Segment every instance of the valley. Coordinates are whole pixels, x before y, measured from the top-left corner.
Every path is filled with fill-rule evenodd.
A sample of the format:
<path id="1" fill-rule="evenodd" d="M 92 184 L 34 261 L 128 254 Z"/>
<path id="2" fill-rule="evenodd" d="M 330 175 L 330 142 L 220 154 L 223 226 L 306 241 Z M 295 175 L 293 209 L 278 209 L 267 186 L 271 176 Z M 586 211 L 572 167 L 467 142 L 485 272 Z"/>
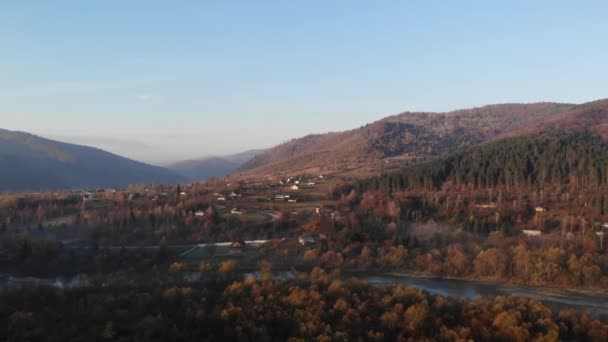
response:
<path id="1" fill-rule="evenodd" d="M 267 149 L 230 175 L 189 182 L 33 192 L 6 192 L 0 198 L 0 270 L 4 294 L 13 296 L 15 290 L 26 296 L 37 289 L 71 294 L 96 289 L 109 296 L 117 288 L 145 290 L 152 283 L 166 291 L 221 291 L 225 296 L 241 286 L 267 287 L 281 291 L 309 291 L 318 286 L 327 286 L 325 296 L 340 288 L 356 292 L 369 285 L 368 291 L 406 292 L 427 302 L 486 307 L 489 302 L 534 307 L 551 320 L 567 320 L 594 325 L 593 335 L 606 328 L 607 310 L 604 304 L 608 282 L 608 143 L 593 130 L 558 122 L 580 111 L 577 106 L 545 104 L 528 106 L 493 106 L 441 116 L 410 114 L 384 119 L 377 136 L 358 146 L 340 134 L 358 139 L 364 129 L 321 137 L 312 136 L 290 147 L 279 145 L 276 150 L 292 149 L 288 156 L 269 157 Z M 437 134 L 450 119 L 472 127 L 470 120 L 488 122 L 470 130 L 448 128 L 447 133 Z M 542 117 L 546 124 L 532 134 L 519 128 L 530 126 L 524 111 L 529 110 L 532 120 Z M 352 147 L 369 148 L 366 162 L 358 160 Z M 230 303 L 217 303 L 220 317 Z M 593 116 L 595 122 L 605 114 L 601 106 Z M 338 168 L 320 162 L 325 158 L 333 159 Z M 536 327 L 535 334 L 549 333 L 546 328 Z M 502 115 L 505 109 L 515 116 L 508 120 Z M 345 305 L 333 296 L 330 305 Z M 403 121 L 420 121 L 418 126 Z"/>

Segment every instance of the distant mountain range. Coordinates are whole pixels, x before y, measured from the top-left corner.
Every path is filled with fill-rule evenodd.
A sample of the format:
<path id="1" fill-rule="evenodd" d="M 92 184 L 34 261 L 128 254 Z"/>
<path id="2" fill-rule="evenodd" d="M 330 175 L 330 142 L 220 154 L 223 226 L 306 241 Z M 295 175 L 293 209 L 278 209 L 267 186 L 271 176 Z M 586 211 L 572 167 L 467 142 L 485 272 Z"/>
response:
<path id="1" fill-rule="evenodd" d="M 185 178 L 167 169 L 135 161 L 95 148 L 73 144 L 69 144 L 47 139 L 27 133 L 0 129 L 0 191 L 34 191 L 38 190 L 88 188 L 107 187 L 125 187 L 130 184 L 175 183 L 185 181 Z"/>
<path id="2" fill-rule="evenodd" d="M 189 160 L 177 162 L 167 166 L 167 168 L 191 180 L 195 181 L 208 179 L 214 177 L 219 177 L 227 175 L 235 171 L 244 164 L 256 156 L 266 151 L 264 150 L 251 150 L 240 153 L 226 156 L 218 156 L 208 157 L 196 160 Z"/>
<path id="3" fill-rule="evenodd" d="M 388 167 L 401 168 L 403 165 L 505 137 L 532 134 L 551 129 L 568 130 L 593 133 L 608 140 L 608 99 L 578 105 L 555 103 L 509 104 L 500 104 L 443 113 L 412 113 L 408 112 L 388 117 L 356 129 L 340 132 L 310 135 L 281 144 L 258 155 L 241 167 L 239 171 L 240 175 L 258 177 L 308 173 L 311 174 L 332 173 L 356 177 L 364 177 L 381 173 Z"/>
<path id="4" fill-rule="evenodd" d="M 608 100 L 600 100 L 579 105 L 558 103 L 500 104 L 443 113 L 404 113 L 388 117 L 353 130 L 310 135 L 287 142 L 266 150 L 253 150 L 233 155 L 178 162 L 163 168 L 127 159 L 95 148 L 58 142 L 22 132 L 0 130 L 0 191 L 103 187 L 107 186 L 122 187 L 136 183 L 172 183 L 201 180 L 232 174 L 245 177 L 264 177 L 300 174 L 336 174 L 353 177 L 366 177 L 380 174 L 438 156 L 502 138 L 535 134 L 552 130 L 592 133 L 608 142 Z"/>

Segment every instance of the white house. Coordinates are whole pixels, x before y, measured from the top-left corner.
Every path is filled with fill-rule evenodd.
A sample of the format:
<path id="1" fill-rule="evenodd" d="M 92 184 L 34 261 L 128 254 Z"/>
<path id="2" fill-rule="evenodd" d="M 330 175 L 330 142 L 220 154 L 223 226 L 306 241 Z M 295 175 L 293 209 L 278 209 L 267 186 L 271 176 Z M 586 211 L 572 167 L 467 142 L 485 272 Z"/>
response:
<path id="1" fill-rule="evenodd" d="M 541 236 L 542 234 L 541 230 L 522 230 L 523 234 L 527 236 Z"/>
<path id="2" fill-rule="evenodd" d="M 205 215 L 204 211 L 198 210 L 200 211 L 196 211 L 195 214 L 196 217 L 203 217 Z"/>
<path id="3" fill-rule="evenodd" d="M 320 234 L 315 234 L 309 233 L 308 232 L 300 235 L 298 239 L 299 244 L 303 245 L 303 246 L 315 244 L 318 241 L 326 238 L 324 235 Z"/>
<path id="4" fill-rule="evenodd" d="M 489 209 L 496 208 L 496 204 L 490 203 L 488 204 L 479 204 L 474 207 L 480 208 L 487 209 Z"/>
<path id="5" fill-rule="evenodd" d="M 298 190 L 300 189 L 299 186 L 294 184 L 295 185 L 293 185 L 289 188 L 292 190 Z"/>

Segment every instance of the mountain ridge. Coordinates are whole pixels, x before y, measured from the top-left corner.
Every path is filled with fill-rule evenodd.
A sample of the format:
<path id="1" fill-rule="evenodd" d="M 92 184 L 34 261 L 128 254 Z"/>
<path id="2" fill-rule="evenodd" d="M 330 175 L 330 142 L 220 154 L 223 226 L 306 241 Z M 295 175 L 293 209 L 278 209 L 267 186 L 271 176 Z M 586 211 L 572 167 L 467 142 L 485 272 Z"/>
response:
<path id="1" fill-rule="evenodd" d="M 133 160 L 93 147 L 73 144 L 56 141 L 25 132 L 4 130 L 0 131 L 0 182 L 0 191 L 11 191 L 65 189 L 103 187 L 125 187 L 130 184 L 151 183 L 174 183 L 184 181 L 184 178 L 166 169 Z"/>
<path id="2" fill-rule="evenodd" d="M 355 176 L 368 176 L 380 173 L 387 167 L 400 167 L 401 165 L 436 156 L 455 150 L 506 137 L 535 133 L 550 128 L 592 132 L 608 140 L 608 100 L 603 99 L 581 104 L 573 104 L 549 102 L 496 104 L 439 113 L 427 112 L 404 112 L 386 117 L 361 127 L 341 132 L 332 132 L 324 134 L 311 134 L 276 146 L 257 156 L 238 170 L 238 174 L 245 177 L 278 176 L 297 173 L 332 173 Z"/>
<path id="3" fill-rule="evenodd" d="M 224 176 L 231 173 L 239 168 L 243 164 L 253 158 L 257 155 L 265 151 L 264 149 L 254 149 L 235 154 L 223 156 L 213 156 L 197 159 L 184 160 L 167 165 L 167 168 L 193 181 L 199 181 L 214 177 Z"/>

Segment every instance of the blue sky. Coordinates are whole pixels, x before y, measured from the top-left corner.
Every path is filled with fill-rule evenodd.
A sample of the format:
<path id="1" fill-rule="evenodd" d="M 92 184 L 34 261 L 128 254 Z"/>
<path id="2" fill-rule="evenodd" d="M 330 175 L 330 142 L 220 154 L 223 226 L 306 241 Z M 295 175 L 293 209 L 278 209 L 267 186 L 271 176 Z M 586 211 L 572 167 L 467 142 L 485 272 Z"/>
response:
<path id="1" fill-rule="evenodd" d="M 467 1 L 57 1 L 15 1 L 0 3 L 0 128 L 29 131 L 58 139 L 101 147 L 126 156 L 155 163 L 268 147 L 297 136 L 351 128 L 403 111 L 445 111 L 493 103 L 550 101 L 579 103 L 608 97 L 607 1 L 511 1 L 505 2 Z"/>

